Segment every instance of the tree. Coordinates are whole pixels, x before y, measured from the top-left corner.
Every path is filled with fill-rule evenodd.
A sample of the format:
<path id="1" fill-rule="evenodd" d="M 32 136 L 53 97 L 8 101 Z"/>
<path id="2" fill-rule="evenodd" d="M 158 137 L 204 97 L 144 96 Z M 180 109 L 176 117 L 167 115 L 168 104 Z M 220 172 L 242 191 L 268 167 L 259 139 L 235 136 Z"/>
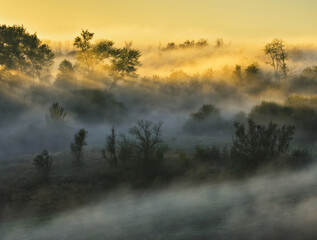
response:
<path id="1" fill-rule="evenodd" d="M 265 49 L 264 48 L 265 55 L 269 56 L 268 60 L 266 63 L 271 65 L 273 67 L 276 79 L 280 79 L 279 78 L 280 73 L 282 73 L 284 77 L 286 77 L 288 72 L 288 68 L 286 64 L 287 59 L 288 55 L 285 50 L 285 46 L 283 42 L 284 41 L 279 39 L 275 39 L 270 43 L 266 44 Z"/>
<path id="2" fill-rule="evenodd" d="M 233 77 L 235 80 L 240 82 L 243 78 L 242 75 L 242 69 L 240 65 L 236 65 L 234 70 L 232 74 L 233 74 Z"/>
<path id="3" fill-rule="evenodd" d="M 245 69 L 246 77 L 249 78 L 253 78 L 257 76 L 257 75 L 260 71 L 260 70 L 257 63 L 254 63 L 250 65 Z"/>
<path id="4" fill-rule="evenodd" d="M 51 169 L 52 163 L 52 157 L 49 155 L 47 150 L 45 150 L 42 152 L 43 153 L 38 155 L 34 158 L 33 163 L 37 168 L 39 173 L 44 177 L 47 178 Z"/>
<path id="5" fill-rule="evenodd" d="M 211 117 L 219 117 L 220 112 L 221 111 L 212 104 L 205 104 L 201 107 L 200 107 L 198 111 L 194 113 L 191 114 L 191 118 L 194 120 L 202 120 L 200 121 L 207 119 Z"/>
<path id="6" fill-rule="evenodd" d="M 73 154 L 75 162 L 78 164 L 81 164 L 81 162 L 84 152 L 84 146 L 88 145 L 87 144 L 86 142 L 87 132 L 85 129 L 80 129 L 78 133 L 75 134 L 74 139 L 70 146 L 72 154 Z"/>
<path id="7" fill-rule="evenodd" d="M 135 76 L 135 72 L 137 71 L 137 67 L 141 65 L 139 59 L 141 55 L 140 51 L 136 49 L 132 49 L 130 45 L 125 47 L 117 50 L 114 56 L 115 56 L 112 60 L 112 66 L 111 68 L 114 72 L 116 77 L 117 75 L 121 76 Z"/>
<path id="8" fill-rule="evenodd" d="M 156 174 L 160 166 L 161 162 L 163 158 L 163 151 L 160 147 L 162 142 L 162 133 L 161 129 L 162 123 L 154 124 L 151 121 L 139 120 L 136 126 L 132 127 L 129 132 L 134 138 L 134 140 L 129 140 L 123 135 L 121 136 L 122 138 L 120 145 L 124 148 L 125 154 L 131 158 L 133 158 L 139 162 L 141 167 L 141 171 L 143 175 L 146 179 L 151 180 Z"/>
<path id="9" fill-rule="evenodd" d="M 248 124 L 248 129 L 246 129 L 244 125 L 236 122 L 234 125 L 236 129 L 235 133 L 235 137 L 233 140 L 233 145 L 231 149 L 231 155 L 234 167 L 237 172 L 244 173 L 249 172 L 255 170 L 262 165 L 271 162 L 282 154 L 287 152 L 291 140 L 294 134 L 295 126 L 282 126 L 280 127 L 276 124 L 270 122 L 268 126 L 260 125 L 256 124 L 253 120 L 249 119 Z"/>
<path id="10" fill-rule="evenodd" d="M 118 166 L 117 155 L 117 142 L 116 137 L 117 137 L 115 132 L 114 125 L 111 130 L 111 135 L 108 135 L 106 139 L 106 145 L 105 149 L 102 150 L 102 154 L 104 158 L 105 159 L 109 161 L 110 165 L 114 166 Z"/>
<path id="11" fill-rule="evenodd" d="M 96 68 L 100 65 L 104 65 L 109 63 L 109 57 L 113 57 L 117 50 L 113 47 L 114 43 L 113 41 L 105 40 L 100 41 L 96 44 L 92 44 L 91 41 L 93 39 L 94 33 L 92 33 L 87 30 L 82 30 L 81 35 L 75 38 L 73 45 L 79 50 L 76 55 L 77 65 L 78 67 L 88 74 L 93 73 Z"/>
<path id="12" fill-rule="evenodd" d="M 215 44 L 216 47 L 223 47 L 224 45 L 224 40 L 221 38 L 217 38 Z"/>
<path id="13" fill-rule="evenodd" d="M 49 124 L 65 124 L 65 118 L 67 114 L 64 109 L 58 102 L 54 102 L 51 106 L 49 110 L 49 114 L 46 115 L 46 119 Z"/>
<path id="14" fill-rule="evenodd" d="M 11 26 L 1 25 L 0 28 L 0 65 L 1 65 L 10 70 L 17 70 L 32 77 L 36 76 L 40 79 L 45 71 L 49 69 L 53 63 L 54 54 L 51 50 L 48 45 L 42 43 L 35 33 L 33 34 L 28 33 L 24 27 L 15 25 Z"/>

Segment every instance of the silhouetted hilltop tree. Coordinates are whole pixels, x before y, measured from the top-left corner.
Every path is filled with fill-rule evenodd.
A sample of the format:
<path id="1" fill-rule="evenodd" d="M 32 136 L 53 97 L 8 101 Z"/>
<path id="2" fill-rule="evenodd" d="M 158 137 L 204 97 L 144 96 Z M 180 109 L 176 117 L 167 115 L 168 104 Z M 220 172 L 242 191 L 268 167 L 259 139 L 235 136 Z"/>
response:
<path id="1" fill-rule="evenodd" d="M 166 47 L 161 49 L 162 50 L 164 51 L 169 50 L 181 49 L 196 48 L 200 48 L 208 46 L 208 40 L 204 39 L 201 39 L 196 42 L 193 40 L 187 40 L 182 43 L 178 44 L 174 43 L 176 42 L 171 42 L 167 43 Z"/>
<path id="2" fill-rule="evenodd" d="M 265 49 L 264 48 L 265 55 L 268 55 L 268 59 L 266 63 L 271 65 L 273 67 L 276 79 L 279 79 L 281 73 L 284 77 L 286 77 L 289 70 L 287 66 L 286 62 L 288 58 L 288 55 L 285 49 L 285 44 L 284 46 L 283 40 L 278 39 L 274 39 L 271 43 L 266 44 Z"/>
<path id="3" fill-rule="evenodd" d="M 76 66 L 88 74 L 93 73 L 99 65 L 109 64 L 109 58 L 112 57 L 117 50 L 113 47 L 114 43 L 113 41 L 103 40 L 95 44 L 91 43 L 92 39 L 93 39 L 94 33 L 92 33 L 87 30 L 82 30 L 81 35 L 75 38 L 74 42 L 74 46 L 79 50 L 76 55 Z"/>
<path id="4" fill-rule="evenodd" d="M 31 76 L 35 76 L 41 79 L 44 72 L 48 71 L 53 63 L 54 54 L 51 50 L 48 45 L 42 43 L 35 33 L 33 34 L 28 33 L 24 27 L 15 25 L 11 26 L 1 25 L 0 28 L 0 64 L 8 69 L 17 70 L 23 73 Z"/>
<path id="5" fill-rule="evenodd" d="M 294 134 L 295 126 L 282 126 L 280 127 L 276 124 L 270 122 L 268 126 L 260 125 L 256 124 L 253 120 L 249 119 L 247 129 L 243 124 L 237 123 L 234 124 L 235 128 L 235 136 L 233 140 L 233 145 L 231 149 L 231 156 L 234 170 L 240 173 L 244 173 L 253 171 L 260 167 L 273 161 L 288 151 L 290 142 Z"/>
<path id="6" fill-rule="evenodd" d="M 91 74 L 98 70 L 104 71 L 105 70 L 110 70 L 110 73 L 116 76 L 135 76 L 135 72 L 137 71 L 137 67 L 141 65 L 139 60 L 141 53 L 139 50 L 131 48 L 131 44 L 127 44 L 124 48 L 114 48 L 114 41 L 104 40 L 99 41 L 96 43 L 91 42 L 93 38 L 94 34 L 86 30 L 82 30 L 81 35 L 75 38 L 74 45 L 78 50 L 76 57 L 76 66 L 87 74 Z"/>
<path id="7" fill-rule="evenodd" d="M 46 178 L 50 177 L 49 176 L 49 173 L 51 169 L 52 163 L 52 157 L 49 155 L 47 150 L 45 150 L 42 152 L 43 153 L 38 155 L 34 158 L 33 163 L 36 167 L 40 175 L 41 175 Z"/>
<path id="8" fill-rule="evenodd" d="M 117 49 L 114 55 L 114 57 L 111 61 L 112 64 L 111 69 L 113 72 L 115 76 L 136 76 L 137 67 L 142 65 L 141 64 L 139 60 L 141 53 L 139 50 L 131 48 L 131 44 L 127 44 L 124 48 L 120 49 Z"/>
<path id="9" fill-rule="evenodd" d="M 78 133 L 75 134 L 73 142 L 70 145 L 71 151 L 73 155 L 74 159 L 74 162 L 77 164 L 81 164 L 84 152 L 84 146 L 88 145 L 87 144 L 86 142 L 87 132 L 85 129 L 80 129 Z"/>

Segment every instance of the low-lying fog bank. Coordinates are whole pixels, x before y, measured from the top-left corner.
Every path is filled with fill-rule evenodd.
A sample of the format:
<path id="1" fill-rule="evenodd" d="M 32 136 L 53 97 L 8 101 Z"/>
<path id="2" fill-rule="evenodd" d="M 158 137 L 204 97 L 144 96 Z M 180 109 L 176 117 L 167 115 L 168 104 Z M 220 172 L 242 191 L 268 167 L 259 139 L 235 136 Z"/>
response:
<path id="1" fill-rule="evenodd" d="M 246 180 L 226 182 L 193 187 L 189 186 L 174 186 L 166 190 L 153 192 L 135 193 L 124 190 L 109 194 L 106 199 L 77 210 L 50 217 L 31 219 L 23 221 L 3 224 L 0 228 L 0 238 L 4 240 L 83 239 L 209 239 L 316 239 L 317 233 L 317 166 L 315 165 L 307 169 L 295 172 L 287 172 L 257 176 Z"/>

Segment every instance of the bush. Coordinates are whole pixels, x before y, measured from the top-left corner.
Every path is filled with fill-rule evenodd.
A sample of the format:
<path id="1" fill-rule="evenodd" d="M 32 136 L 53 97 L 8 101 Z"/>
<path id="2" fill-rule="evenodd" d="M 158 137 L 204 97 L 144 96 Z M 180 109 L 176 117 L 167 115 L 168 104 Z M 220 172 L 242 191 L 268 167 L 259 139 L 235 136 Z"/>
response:
<path id="1" fill-rule="evenodd" d="M 262 165 L 269 163 L 281 156 L 284 153 L 286 153 L 289 147 L 289 144 L 292 139 L 294 133 L 295 127 L 291 126 L 283 126 L 279 127 L 278 125 L 271 122 L 268 126 L 260 125 L 256 124 L 251 118 L 248 122 L 248 129 L 246 129 L 244 125 L 239 123 L 235 123 L 234 125 L 236 129 L 235 136 L 233 140 L 233 145 L 231 149 L 231 159 L 232 157 L 234 171 L 241 173 L 251 172 L 255 170 Z"/>
<path id="2" fill-rule="evenodd" d="M 228 123 L 223 119 L 222 118 L 220 114 L 220 110 L 217 108 L 212 104 L 204 104 L 203 106 L 198 109 L 198 111 L 190 114 L 190 117 L 186 122 L 184 126 L 184 130 L 189 133 L 194 134 L 203 134 L 210 133 L 210 131 L 223 132 L 224 130 L 228 130 Z"/>

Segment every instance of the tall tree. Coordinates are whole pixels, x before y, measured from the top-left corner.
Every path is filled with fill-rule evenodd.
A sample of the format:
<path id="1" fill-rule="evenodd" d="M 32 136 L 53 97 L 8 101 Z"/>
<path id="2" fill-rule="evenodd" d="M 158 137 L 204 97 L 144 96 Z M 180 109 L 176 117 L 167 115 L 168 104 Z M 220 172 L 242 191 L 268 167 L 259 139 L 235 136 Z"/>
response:
<path id="1" fill-rule="evenodd" d="M 8 69 L 21 71 L 23 73 L 32 76 L 36 76 L 41 79 L 42 74 L 49 69 L 53 62 L 54 55 L 48 45 L 42 43 L 35 33 L 33 34 L 28 33 L 24 27 L 15 25 L 11 26 L 1 25 L 0 28 L 0 65 L 1 65 Z"/>
<path id="2" fill-rule="evenodd" d="M 288 68 L 286 62 L 288 58 L 288 55 L 285 49 L 285 44 L 284 46 L 283 40 L 278 39 L 274 39 L 271 43 L 266 44 L 265 49 L 264 48 L 265 55 L 269 56 L 268 60 L 266 63 L 271 65 L 274 69 L 274 71 L 276 79 L 279 79 L 280 74 L 281 74 L 286 78 L 288 72 Z"/>

